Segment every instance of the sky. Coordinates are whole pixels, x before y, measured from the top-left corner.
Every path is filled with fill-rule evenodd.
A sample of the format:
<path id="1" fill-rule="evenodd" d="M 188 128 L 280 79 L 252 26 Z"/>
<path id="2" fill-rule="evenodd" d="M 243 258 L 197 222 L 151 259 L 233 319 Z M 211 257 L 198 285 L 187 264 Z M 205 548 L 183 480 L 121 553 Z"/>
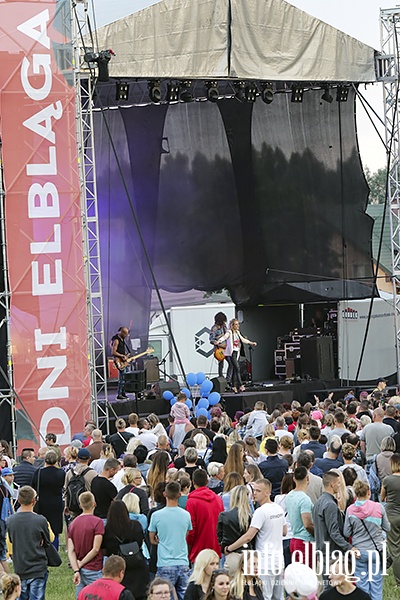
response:
<path id="1" fill-rule="evenodd" d="M 376 0 L 289 0 L 291 4 L 322 20 L 380 51 L 380 8 L 392 8 L 398 6 L 395 1 Z M 369 168 L 372 173 L 385 165 L 385 149 L 374 129 L 368 116 L 362 106 L 358 102 L 357 111 L 357 124 L 359 144 L 363 166 Z M 93 0 L 96 14 L 97 27 L 103 25 L 163 0 L 120 0 L 116 3 L 111 3 L 107 0 Z M 378 114 L 383 117 L 383 99 L 382 84 L 378 83 L 359 89 Z M 376 117 L 370 114 L 383 136 L 383 129 Z"/>

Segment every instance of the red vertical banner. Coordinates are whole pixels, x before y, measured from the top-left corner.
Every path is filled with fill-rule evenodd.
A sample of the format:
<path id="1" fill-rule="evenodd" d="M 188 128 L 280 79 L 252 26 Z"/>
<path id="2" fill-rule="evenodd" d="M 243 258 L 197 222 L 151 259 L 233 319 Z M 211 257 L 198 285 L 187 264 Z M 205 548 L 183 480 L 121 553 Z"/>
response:
<path id="1" fill-rule="evenodd" d="M 72 48 L 68 35 L 70 29 L 69 2 L 32 0 L 23 2 L 0 0 L 0 127 L 2 143 L 8 267 L 11 296 L 11 335 L 14 384 L 23 406 L 17 403 L 18 421 L 17 433 L 19 449 L 25 445 L 43 445 L 43 437 L 49 431 L 56 433 L 60 445 L 69 444 L 72 433 L 82 430 L 84 419 L 88 417 L 90 393 L 87 340 L 86 297 L 83 261 L 82 236 L 75 112 L 75 93 L 71 68 Z"/>

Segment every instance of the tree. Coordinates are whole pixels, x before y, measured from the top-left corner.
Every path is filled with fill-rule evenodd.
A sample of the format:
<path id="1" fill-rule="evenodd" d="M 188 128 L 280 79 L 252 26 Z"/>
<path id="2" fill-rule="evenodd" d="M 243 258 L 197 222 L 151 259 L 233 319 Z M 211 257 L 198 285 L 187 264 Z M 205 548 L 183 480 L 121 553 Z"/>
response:
<path id="1" fill-rule="evenodd" d="M 386 168 L 381 168 L 376 171 L 372 174 L 368 167 L 365 170 L 365 174 L 369 187 L 370 187 L 369 204 L 384 204 L 386 199 L 386 184 L 387 172 Z"/>

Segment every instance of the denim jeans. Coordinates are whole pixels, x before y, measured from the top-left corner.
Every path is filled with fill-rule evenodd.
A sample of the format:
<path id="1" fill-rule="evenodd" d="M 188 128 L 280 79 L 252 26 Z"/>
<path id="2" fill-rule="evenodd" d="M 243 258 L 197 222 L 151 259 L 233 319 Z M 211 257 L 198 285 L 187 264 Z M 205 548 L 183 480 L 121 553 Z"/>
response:
<path id="1" fill-rule="evenodd" d="M 76 586 L 76 597 L 78 598 L 80 591 L 86 586 L 96 581 L 102 577 L 102 570 L 95 571 L 83 568 L 80 568 L 80 584 Z"/>
<path id="2" fill-rule="evenodd" d="M 40 578 L 34 578 L 21 581 L 21 589 L 20 600 L 45 600 L 45 593 L 46 585 L 48 577 L 48 572 L 46 572 L 44 576 Z"/>
<path id="3" fill-rule="evenodd" d="M 375 550 L 371 554 L 371 565 L 368 561 L 368 553 L 365 551 L 360 551 L 361 556 L 356 561 L 356 567 L 353 575 L 358 578 L 356 585 L 362 590 L 371 596 L 375 600 L 382 600 L 383 578 L 382 570 L 381 567 L 376 575 L 376 554 Z M 373 572 L 369 573 L 369 568 Z"/>
<path id="4" fill-rule="evenodd" d="M 180 566 L 157 567 L 157 577 L 170 581 L 171 585 L 175 587 L 176 595 L 177 593 L 178 600 L 183 600 L 184 595 L 187 587 L 190 570 L 188 566 L 178 565 Z M 171 600 L 173 600 L 173 595 L 171 592 Z"/>
<path id="5" fill-rule="evenodd" d="M 119 370 L 118 383 L 117 396 L 121 396 L 125 394 L 125 375 L 127 368 L 128 367 L 123 368 L 125 369 Z"/>

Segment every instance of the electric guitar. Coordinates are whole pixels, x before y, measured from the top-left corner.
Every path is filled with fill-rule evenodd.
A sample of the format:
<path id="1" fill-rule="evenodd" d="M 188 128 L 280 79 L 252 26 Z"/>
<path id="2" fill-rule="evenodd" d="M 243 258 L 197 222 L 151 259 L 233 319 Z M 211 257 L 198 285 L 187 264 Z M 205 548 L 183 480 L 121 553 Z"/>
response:
<path id="1" fill-rule="evenodd" d="M 128 357 L 129 358 L 114 357 L 114 363 L 118 370 L 121 371 L 127 367 L 134 360 L 146 355 L 150 354 L 154 352 L 154 348 L 150 347 L 147 350 L 141 353 L 134 356 Z"/>
<path id="2" fill-rule="evenodd" d="M 214 356 L 218 362 L 222 362 L 225 358 L 225 356 L 223 348 L 219 347 L 216 347 L 214 350 Z"/>

